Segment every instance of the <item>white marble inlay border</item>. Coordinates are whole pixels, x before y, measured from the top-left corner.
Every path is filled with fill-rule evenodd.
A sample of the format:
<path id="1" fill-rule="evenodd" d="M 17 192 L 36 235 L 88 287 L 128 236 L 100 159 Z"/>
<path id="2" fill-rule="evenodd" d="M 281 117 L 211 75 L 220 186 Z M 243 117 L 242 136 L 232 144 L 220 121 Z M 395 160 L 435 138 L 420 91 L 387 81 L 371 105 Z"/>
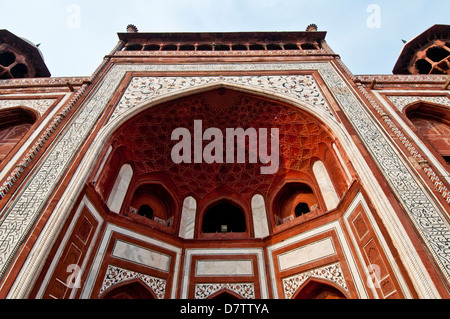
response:
<path id="1" fill-rule="evenodd" d="M 90 267 L 89 272 L 84 285 L 82 288 L 81 299 L 86 299 L 97 296 L 91 296 L 93 288 L 97 279 L 106 250 L 114 233 L 119 233 L 156 246 L 172 251 L 176 253 L 174 264 L 174 274 L 178 273 L 180 269 L 182 249 L 180 248 L 153 238 L 142 235 L 131 230 L 127 229 L 111 224 L 107 224 L 99 246 L 97 250 L 93 261 Z M 174 275 L 172 281 L 171 298 L 175 298 L 177 292 L 178 276 Z"/>
<path id="2" fill-rule="evenodd" d="M 185 254 L 184 265 L 184 269 L 182 282 L 181 289 L 181 298 L 185 299 L 189 297 L 188 296 L 191 268 L 191 262 L 193 256 L 199 256 L 203 255 L 214 256 L 245 255 L 257 255 L 257 264 L 259 277 L 260 291 L 262 299 L 266 299 L 269 297 L 267 284 L 266 280 L 267 280 L 265 273 L 265 265 L 263 253 L 263 249 L 257 248 L 246 249 L 244 248 L 232 248 L 212 249 L 208 249 L 186 249 Z"/>

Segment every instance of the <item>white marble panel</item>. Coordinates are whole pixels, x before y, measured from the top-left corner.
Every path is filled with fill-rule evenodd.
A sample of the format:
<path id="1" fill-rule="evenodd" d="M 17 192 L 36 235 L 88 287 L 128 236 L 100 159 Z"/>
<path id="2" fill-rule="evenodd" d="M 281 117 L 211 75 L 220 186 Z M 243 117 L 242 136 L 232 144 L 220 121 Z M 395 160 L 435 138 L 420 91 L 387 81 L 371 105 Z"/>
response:
<path id="1" fill-rule="evenodd" d="M 269 231 L 266 211 L 264 199 L 261 195 L 258 194 L 253 197 L 251 201 L 253 221 L 255 238 L 263 238 L 269 235 Z"/>
<path id="2" fill-rule="evenodd" d="M 201 260 L 196 262 L 196 276 L 253 276 L 253 265 L 252 260 Z"/>
<path id="3" fill-rule="evenodd" d="M 184 199 L 181 220 L 180 225 L 179 236 L 186 239 L 193 239 L 194 237 L 196 209 L 197 206 L 194 197 L 189 196 Z"/>
<path id="4" fill-rule="evenodd" d="M 114 185 L 107 202 L 108 206 L 112 212 L 119 213 L 124 199 L 126 194 L 133 174 L 133 170 L 129 164 L 124 164 L 121 168 L 117 177 Z"/>
<path id="5" fill-rule="evenodd" d="M 339 202 L 339 199 L 333 185 L 325 166 L 321 161 L 316 161 L 313 166 L 313 171 L 322 194 L 324 200 L 328 210 L 336 208 Z"/>
<path id="6" fill-rule="evenodd" d="M 280 271 L 282 271 L 304 264 L 330 256 L 336 253 L 332 240 L 329 237 L 324 239 L 301 247 L 279 255 L 278 258 L 279 267 Z"/>
<path id="7" fill-rule="evenodd" d="M 169 271 L 171 257 L 167 255 L 145 248 L 141 247 L 119 240 L 115 244 L 115 246 L 112 255 L 115 257 L 123 259 L 140 264 L 156 269 L 161 270 L 167 272 Z"/>

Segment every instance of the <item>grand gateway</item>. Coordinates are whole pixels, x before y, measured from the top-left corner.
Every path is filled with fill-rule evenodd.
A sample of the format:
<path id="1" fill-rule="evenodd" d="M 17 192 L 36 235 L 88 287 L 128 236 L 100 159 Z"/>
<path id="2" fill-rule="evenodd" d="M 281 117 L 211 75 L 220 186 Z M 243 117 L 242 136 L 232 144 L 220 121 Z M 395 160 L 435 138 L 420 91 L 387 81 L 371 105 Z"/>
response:
<path id="1" fill-rule="evenodd" d="M 51 77 L 37 46 L 3 29 L 0 35 L 0 299 L 196 299 L 221 298 L 272 299 L 431 299 L 450 298 L 450 92 L 450 25 L 434 25 L 405 44 L 391 75 L 354 75 L 325 42 L 326 33 L 313 24 L 301 32 L 160 33 L 145 33 L 130 25 L 119 35 L 117 44 L 90 77 Z M 230 128 L 269 133 L 258 135 L 258 143 L 253 143 L 249 133 L 232 145 L 244 155 L 225 162 L 227 142 L 218 148 L 215 137 Z M 208 154 L 212 160 L 174 161 L 171 155 L 179 140 L 172 135 L 181 127 L 191 133 L 192 157 Z M 275 152 L 279 161 L 273 171 L 263 174 Z M 195 133 L 196 120 L 203 124 L 202 137 Z M 194 139 L 201 153 L 196 154 Z M 187 149 L 179 148 L 181 157 Z"/>

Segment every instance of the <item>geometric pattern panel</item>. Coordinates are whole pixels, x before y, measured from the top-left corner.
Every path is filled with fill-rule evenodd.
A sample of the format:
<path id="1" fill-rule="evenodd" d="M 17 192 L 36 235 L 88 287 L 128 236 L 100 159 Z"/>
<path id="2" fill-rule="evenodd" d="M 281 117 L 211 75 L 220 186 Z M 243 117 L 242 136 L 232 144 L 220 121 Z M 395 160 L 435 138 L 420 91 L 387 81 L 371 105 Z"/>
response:
<path id="1" fill-rule="evenodd" d="M 327 280 L 331 281 L 335 283 L 341 287 L 348 293 L 348 288 L 339 263 L 334 263 L 326 266 L 314 269 L 289 277 L 282 279 L 283 288 L 285 299 L 290 299 L 294 297 L 299 287 L 310 278 L 318 278 Z"/>
<path id="2" fill-rule="evenodd" d="M 100 290 L 99 296 L 106 290 L 121 282 L 126 281 L 133 279 L 138 279 L 147 285 L 158 299 L 163 299 L 165 294 L 166 284 L 166 280 L 161 279 L 147 275 L 128 270 L 123 269 L 109 264 Z"/>
<path id="3" fill-rule="evenodd" d="M 254 284 L 250 283 L 218 283 L 214 284 L 195 284 L 195 294 L 194 299 L 205 299 L 217 292 L 221 290 L 229 290 L 236 293 L 245 299 L 255 299 Z"/>

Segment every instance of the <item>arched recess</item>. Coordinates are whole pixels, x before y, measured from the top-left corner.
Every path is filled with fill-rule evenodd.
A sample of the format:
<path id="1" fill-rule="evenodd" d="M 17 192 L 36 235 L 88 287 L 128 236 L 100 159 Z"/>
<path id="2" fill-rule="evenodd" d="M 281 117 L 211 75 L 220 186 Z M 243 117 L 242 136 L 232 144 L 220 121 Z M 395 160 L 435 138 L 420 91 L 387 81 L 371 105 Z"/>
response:
<path id="1" fill-rule="evenodd" d="M 149 287 L 140 280 L 136 279 L 130 281 L 124 282 L 111 287 L 100 296 L 100 299 L 156 299 L 154 294 Z"/>
<path id="2" fill-rule="evenodd" d="M 306 181 L 288 181 L 278 192 L 275 197 L 272 204 L 272 213 L 273 211 L 275 225 L 280 225 L 301 216 L 320 209 L 320 201 L 311 187 Z"/>
<path id="3" fill-rule="evenodd" d="M 36 121 L 38 116 L 37 117 L 36 113 L 24 108 L 20 107 L 11 108 L 0 110 L 0 161 L 2 161 L 19 142 L 27 133 Z"/>
<path id="4" fill-rule="evenodd" d="M 207 299 L 218 300 L 234 300 L 243 299 L 243 297 L 236 293 L 226 288 L 224 288 L 210 295 Z"/>
<path id="5" fill-rule="evenodd" d="M 334 283 L 311 277 L 298 289 L 293 299 L 348 299 L 347 294 L 338 286 L 334 284 Z"/>
<path id="6" fill-rule="evenodd" d="M 173 228 L 174 216 L 176 209 L 176 203 L 171 193 L 160 183 L 143 180 L 141 183 L 137 182 L 135 186 L 130 190 L 130 194 L 124 212 L 125 215 L 138 222 L 153 226 L 162 226 L 166 228 Z"/>
<path id="7" fill-rule="evenodd" d="M 172 193 L 177 194 L 177 206 L 182 207 L 182 200 L 188 196 L 192 196 L 200 203 L 204 203 L 203 198 L 214 191 L 218 197 L 222 196 L 220 190 L 226 185 L 232 193 L 242 195 L 246 200 L 245 210 L 249 211 L 252 196 L 259 192 L 265 199 L 271 192 L 271 187 L 287 176 L 290 171 L 300 170 L 312 176 L 311 163 L 313 156 L 320 157 L 324 150 L 313 143 L 318 140 L 331 149 L 334 139 L 331 128 L 323 123 L 324 119 L 330 123 L 336 124 L 329 114 L 317 107 L 308 108 L 298 102 L 250 89 L 231 86 L 200 87 L 195 95 L 178 95 L 142 105 L 139 113 L 136 108 L 132 111 L 124 113 L 120 121 L 114 120 L 98 134 L 98 140 L 105 139 L 104 150 L 111 145 L 118 149 L 124 148 L 123 157 L 133 163 L 136 176 L 152 172 L 161 172 L 164 184 L 172 189 Z M 261 163 L 244 163 L 240 165 L 221 165 L 217 164 L 175 165 L 167 156 L 176 142 L 168 143 L 160 133 L 170 132 L 177 127 L 184 127 L 193 132 L 193 119 L 203 119 L 203 128 L 216 127 L 223 131 L 233 123 L 238 127 L 248 128 L 255 124 L 255 128 L 263 128 L 272 126 L 280 126 L 280 141 L 285 144 L 281 146 L 282 151 L 279 171 L 275 174 L 260 175 Z M 101 173 L 99 179 L 100 186 L 105 174 Z M 306 132 L 307 136 L 299 136 L 298 132 Z M 103 170 L 108 171 L 108 163 Z M 93 177 L 98 173 L 92 172 Z M 254 218 L 247 216 L 250 221 Z M 254 122 L 244 122 L 250 120 Z"/>
<path id="8" fill-rule="evenodd" d="M 215 202 L 214 202 L 206 207 L 202 214 L 200 228 L 201 226 L 200 236 L 203 237 L 213 238 L 220 233 L 220 238 L 224 238 L 236 234 L 244 234 L 248 236 L 249 232 L 248 225 L 248 216 L 242 207 L 234 201 L 227 199 L 221 199 Z"/>
<path id="9" fill-rule="evenodd" d="M 420 101 L 405 107 L 404 111 L 405 115 L 412 124 L 418 131 L 416 134 L 427 146 L 430 150 L 435 152 L 439 156 L 450 166 L 450 108 L 439 105 Z"/>

